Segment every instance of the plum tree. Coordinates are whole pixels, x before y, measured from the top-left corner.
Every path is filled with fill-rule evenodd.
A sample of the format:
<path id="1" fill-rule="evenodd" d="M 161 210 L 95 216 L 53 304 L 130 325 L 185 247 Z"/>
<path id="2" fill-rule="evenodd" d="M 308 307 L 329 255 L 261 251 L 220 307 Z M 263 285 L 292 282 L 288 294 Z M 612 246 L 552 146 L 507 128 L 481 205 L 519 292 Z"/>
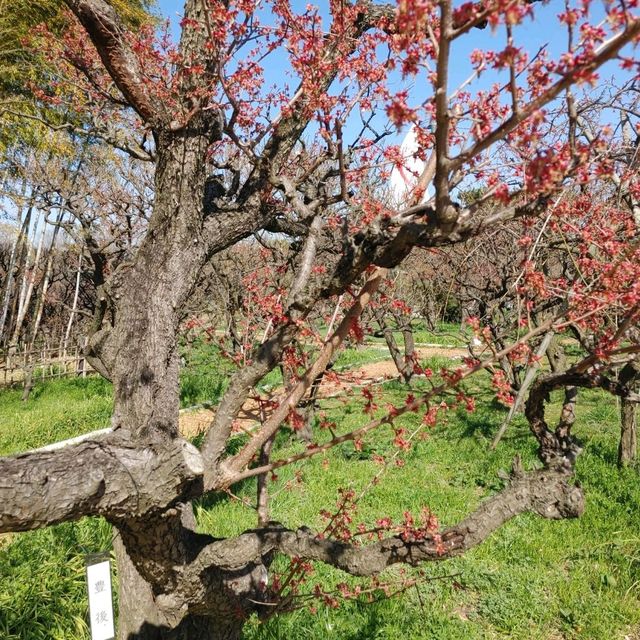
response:
<path id="1" fill-rule="evenodd" d="M 114 385 L 112 432 L 54 451 L 39 451 L 0 460 L 0 532 L 29 530 L 90 515 L 105 517 L 115 527 L 120 591 L 120 638 L 237 638 L 249 614 L 264 614 L 277 594 L 268 584 L 269 568 L 276 552 L 301 561 L 322 561 L 357 576 L 374 576 L 392 564 L 443 560 L 479 544 L 507 520 L 527 510 L 548 518 L 578 517 L 583 509 L 582 489 L 571 481 L 578 448 L 571 436 L 573 396 L 569 397 L 557 428 L 547 425 L 544 409 L 550 390 L 596 385 L 627 399 L 638 399 L 625 383 L 607 375 L 610 367 L 631 361 L 639 351 L 629 332 L 639 316 L 640 286 L 635 280 L 639 254 L 632 211 L 599 184 L 615 162 L 616 137 L 604 127 L 591 140 L 577 133 L 576 86 L 597 82 L 597 71 L 621 64 L 626 74 L 638 73 L 633 51 L 640 29 L 635 3 L 611 1 L 601 22 L 588 2 L 568 3 L 557 20 L 568 33 L 567 48 L 555 58 L 544 49 L 530 56 L 518 43 L 518 26 L 542 8 L 524 0 L 501 0 L 455 5 L 451 0 L 387 3 L 330 0 L 326 16 L 313 6 L 297 9 L 286 0 L 186 0 L 178 47 L 146 27 L 132 35 L 105 0 L 65 0 L 74 17 L 63 38 L 49 38 L 47 51 L 68 76 L 34 92 L 38 102 L 90 114 L 91 132 L 139 161 L 155 164 L 153 212 L 133 255 L 107 276 L 109 312 L 99 315 L 87 356 Z M 406 412 L 424 412 L 425 429 L 449 406 L 438 399 L 448 389 L 471 409 L 474 402 L 458 387 L 463 380 L 507 356 L 531 359 L 528 341 L 548 331 L 580 324 L 592 337 L 589 354 L 564 370 L 537 379 L 525 411 L 540 449 L 541 468 L 526 473 L 516 465 L 509 484 L 458 524 L 439 531 L 429 517 L 421 526 L 409 521 L 371 544 L 355 544 L 345 533 L 345 521 L 324 538 L 303 526 L 294 531 L 269 521 L 239 536 L 220 540 L 196 532 L 191 500 L 320 453 L 342 442 L 357 440 Z M 522 244 L 536 244 L 529 232 L 535 220 L 580 235 L 586 242 L 576 280 L 547 277 L 529 257 L 519 281 L 522 304 L 517 338 L 499 351 L 478 322 L 474 327 L 487 347 L 482 359 L 470 358 L 423 394 L 368 418 L 357 428 L 311 444 L 299 456 L 273 460 L 270 443 L 285 421 L 295 427 L 298 405 L 349 334 L 359 332 L 359 316 L 376 295 L 387 273 L 415 250 L 458 244 L 516 221 L 523 221 Z M 268 335 L 231 379 L 200 450 L 183 439 L 178 431 L 178 336 L 186 304 L 208 259 L 261 231 L 289 238 L 300 245 L 288 290 L 263 302 L 273 318 Z M 228 450 L 234 419 L 254 385 L 282 361 L 317 303 L 344 294 L 342 317 L 239 450 Z M 383 181 L 402 160 L 398 146 L 387 144 L 387 120 L 399 127 L 412 122 L 424 167 L 406 204 L 390 210 L 368 185 L 373 174 Z M 505 38 L 499 50 L 477 49 L 470 54 L 471 77 L 450 89 L 453 52 L 474 33 L 490 34 L 487 26 Z M 266 69 L 271 60 L 286 61 L 297 86 L 270 80 Z M 529 313 L 541 300 L 567 300 L 535 327 Z M 456 194 L 471 182 L 482 185 L 475 200 L 458 203 Z M 498 82 L 472 93 L 469 87 L 484 74 L 497 74 Z M 496 372 L 493 379 L 500 397 L 509 400 L 510 387 Z M 626 174 L 627 191 L 639 188 L 638 177 Z M 395 433 L 398 447 L 412 445 L 404 433 Z"/>

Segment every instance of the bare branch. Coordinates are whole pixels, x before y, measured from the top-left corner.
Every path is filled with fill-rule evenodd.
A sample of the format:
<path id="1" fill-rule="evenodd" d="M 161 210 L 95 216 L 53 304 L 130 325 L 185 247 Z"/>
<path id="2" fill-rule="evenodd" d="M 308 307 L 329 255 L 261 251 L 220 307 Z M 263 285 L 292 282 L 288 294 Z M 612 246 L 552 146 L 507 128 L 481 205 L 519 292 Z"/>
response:
<path id="1" fill-rule="evenodd" d="M 640 32 L 640 18 L 629 22 L 625 30 L 613 37 L 599 48 L 592 59 L 588 62 L 574 67 L 552 86 L 525 107 L 520 109 L 489 134 L 463 151 L 455 158 L 451 160 L 451 170 L 456 170 L 503 138 L 534 113 L 539 110 L 576 82 L 577 78 L 586 71 L 593 71 L 615 57 L 622 48 L 636 37 Z"/>
<path id="2" fill-rule="evenodd" d="M 130 104 L 144 120 L 151 123 L 159 115 L 160 109 L 146 88 L 148 84 L 138 60 L 126 41 L 127 32 L 112 6 L 103 0 L 64 0 L 87 31 L 103 63 L 119 89 Z"/>
<path id="3" fill-rule="evenodd" d="M 435 177 L 434 181 L 436 193 L 435 197 L 436 213 L 439 222 L 446 226 L 454 223 L 457 218 L 457 211 L 452 207 L 449 192 L 449 143 L 450 121 L 448 93 L 448 74 L 450 51 L 450 39 L 452 24 L 452 8 L 450 0 L 442 0 L 440 4 L 440 35 L 438 43 L 437 76 L 435 96 L 436 118 L 435 150 L 436 156 Z"/>

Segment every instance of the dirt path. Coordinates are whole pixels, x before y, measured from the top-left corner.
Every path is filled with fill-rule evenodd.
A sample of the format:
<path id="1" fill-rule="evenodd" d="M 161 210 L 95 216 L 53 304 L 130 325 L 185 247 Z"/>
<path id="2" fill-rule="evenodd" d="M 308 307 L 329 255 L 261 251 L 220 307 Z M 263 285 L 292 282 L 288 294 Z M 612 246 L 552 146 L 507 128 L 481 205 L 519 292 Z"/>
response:
<path id="1" fill-rule="evenodd" d="M 357 386 L 364 386 L 399 377 L 397 370 L 390 356 L 387 360 L 359 365 L 334 374 L 328 379 L 323 380 L 319 390 L 319 398 L 331 397 L 343 393 L 348 389 Z M 182 434 L 187 437 L 192 437 L 206 431 L 216 412 L 212 409 L 185 410 L 181 413 L 179 423 Z M 234 428 L 238 431 L 250 431 L 261 419 L 259 402 L 254 399 L 248 399 L 234 423 Z M 467 349 L 457 348 L 433 347 L 421 347 L 416 350 L 420 359 L 439 357 L 460 358 L 468 354 Z M 281 389 L 275 389 L 268 395 L 270 399 L 281 393 Z"/>

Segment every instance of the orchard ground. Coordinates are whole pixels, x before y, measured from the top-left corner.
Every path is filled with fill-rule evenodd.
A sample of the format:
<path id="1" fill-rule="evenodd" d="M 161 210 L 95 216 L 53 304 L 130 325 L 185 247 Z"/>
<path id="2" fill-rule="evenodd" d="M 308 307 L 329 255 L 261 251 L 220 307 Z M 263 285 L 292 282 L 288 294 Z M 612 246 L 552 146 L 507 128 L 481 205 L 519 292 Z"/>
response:
<path id="1" fill-rule="evenodd" d="M 383 578 L 400 586 L 405 578 L 420 577 L 417 585 L 390 599 L 345 600 L 335 609 L 314 601 L 286 616 L 277 616 L 263 624 L 251 620 L 244 633 L 248 640 L 392 639 L 573 638 L 636 640 L 640 638 L 640 481 L 637 469 L 618 470 L 615 465 L 618 434 L 618 410 L 615 397 L 589 391 L 580 394 L 575 432 L 585 450 L 578 460 L 577 476 L 586 492 L 587 508 L 581 520 L 547 521 L 531 515 L 519 516 L 463 557 L 413 570 L 389 569 Z M 371 522 L 385 514 L 400 522 L 405 509 L 417 514 L 427 505 L 444 525 L 458 521 L 485 497 L 498 490 L 516 452 L 521 455 L 526 469 L 536 465 L 535 444 L 522 417 L 516 418 L 496 452 L 489 451 L 490 440 L 506 415 L 506 409 L 495 402 L 486 377 L 477 377 L 467 383 L 477 391 L 477 411 L 451 413 L 406 455 L 406 466 L 389 465 L 380 483 L 366 491 L 359 505 L 355 521 Z M 101 519 L 87 519 L 34 532 L 0 537 L 0 637 L 4 640 L 79 640 L 88 637 L 83 555 L 111 548 L 112 529 Z M 36 387 L 28 403 L 20 402 L 20 390 L 0 391 L 0 455 L 21 452 L 108 425 L 112 405 L 110 384 L 97 378 L 56 380 Z M 299 467 L 284 467 L 271 485 L 273 499 L 272 518 L 292 527 L 302 521 L 321 530 L 325 523 L 319 512 L 336 506 L 335 486 L 362 491 L 381 469 L 375 458 L 396 455 L 389 432 L 382 430 L 366 440 L 360 451 L 348 443 Z M 232 367 L 219 360 L 210 346 L 196 341 L 191 347 L 181 383 L 183 407 L 206 401 L 215 407 Z M 200 529 L 217 536 L 233 535 L 255 526 L 255 513 L 242 503 L 255 499 L 254 480 L 234 488 L 236 499 L 220 497 L 196 505 Z M 362 419 L 363 397 L 345 382 L 344 393 L 325 393 L 319 406 L 341 431 L 348 431 Z M 377 380 L 389 367 L 378 344 L 346 350 L 336 364 L 347 382 L 349 367 L 362 367 Z M 319 564 L 301 589 L 308 594 L 319 584 L 324 592 L 334 591 L 339 583 L 366 584 Z M 379 385 L 378 404 L 402 401 L 407 388 L 393 380 Z M 276 442 L 281 457 L 301 451 L 305 445 L 283 432 Z M 421 352 L 433 371 L 450 362 L 445 347 L 441 354 Z M 417 335 L 418 343 L 451 344 L 449 336 Z M 277 372 L 262 382 L 263 389 L 276 389 L 280 381 Z M 404 426 L 418 423 L 418 415 L 402 418 Z M 273 569 L 282 571 L 286 565 L 277 559 Z M 550 410 L 559 412 L 559 396 Z M 413 386 L 419 390 L 424 382 L 416 381 Z"/>

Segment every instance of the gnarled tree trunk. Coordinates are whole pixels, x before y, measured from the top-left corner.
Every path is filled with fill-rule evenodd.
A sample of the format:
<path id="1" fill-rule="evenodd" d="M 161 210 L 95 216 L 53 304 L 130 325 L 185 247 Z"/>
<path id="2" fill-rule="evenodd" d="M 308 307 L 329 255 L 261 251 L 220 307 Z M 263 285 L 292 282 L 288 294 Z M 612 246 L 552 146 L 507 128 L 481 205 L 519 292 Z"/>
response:
<path id="1" fill-rule="evenodd" d="M 209 615 L 184 615 L 189 603 L 182 600 L 180 594 L 171 592 L 156 594 L 149 582 L 142 577 L 128 553 L 121 537 L 117 536 L 114 543 L 118 567 L 119 599 L 118 640 L 236 640 L 240 637 L 245 618 L 231 611 L 222 590 L 220 596 L 223 608 L 220 615 L 212 615 L 216 611 L 208 611 Z M 188 536 L 180 536 L 170 541 L 152 531 L 148 531 L 149 543 L 164 546 L 168 543 L 183 545 L 193 554 L 201 549 L 194 540 L 189 541 Z M 182 534 L 189 533 L 187 528 Z"/>
<path id="2" fill-rule="evenodd" d="M 156 200 L 149 230 L 133 265 L 124 268 L 115 278 L 113 294 L 118 301 L 116 321 L 100 355 L 109 368 L 114 385 L 115 402 L 112 423 L 115 432 L 151 451 L 157 452 L 171 446 L 178 439 L 179 381 L 179 357 L 176 338 L 183 308 L 207 255 L 203 234 L 202 202 L 206 168 L 203 158 L 210 142 L 208 134 L 188 129 L 177 133 L 164 133 L 159 136 L 156 181 Z M 232 639 L 238 637 L 242 624 L 242 617 L 226 615 L 232 608 L 230 600 L 221 592 L 221 615 L 215 616 L 216 608 L 210 608 L 206 616 L 189 612 L 189 601 L 180 593 L 181 571 L 198 553 L 209 539 L 195 534 L 183 524 L 182 510 L 169 509 L 154 516 L 124 518 L 112 521 L 119 532 L 117 552 L 120 587 L 119 639 Z"/>

